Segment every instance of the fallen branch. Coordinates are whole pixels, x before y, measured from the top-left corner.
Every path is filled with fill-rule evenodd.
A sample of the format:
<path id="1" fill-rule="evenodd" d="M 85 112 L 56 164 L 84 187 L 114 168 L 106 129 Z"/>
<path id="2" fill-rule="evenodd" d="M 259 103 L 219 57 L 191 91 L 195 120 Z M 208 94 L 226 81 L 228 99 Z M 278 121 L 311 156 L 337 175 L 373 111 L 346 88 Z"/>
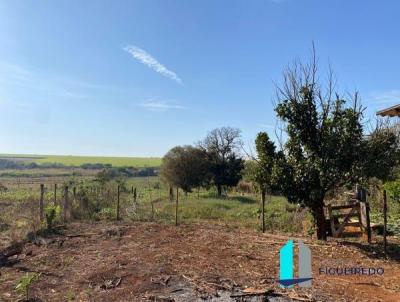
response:
<path id="1" fill-rule="evenodd" d="M 43 275 L 55 277 L 59 278 L 63 278 L 64 277 L 63 275 L 59 275 L 55 273 L 43 271 L 32 270 L 29 268 L 22 266 L 15 266 L 14 268 L 18 270 L 18 271 L 25 272 L 35 273 Z"/>
<path id="2" fill-rule="evenodd" d="M 69 238 L 82 237 L 88 237 L 92 236 L 99 235 L 98 233 L 82 233 L 78 234 L 74 234 L 64 235 L 64 236 Z"/>
<path id="3" fill-rule="evenodd" d="M 1 251 L 0 252 L 0 267 L 2 266 L 11 265 L 17 262 L 17 260 L 10 260 L 9 258 L 13 256 L 15 256 L 21 254 L 23 250 L 23 244 L 17 244 L 10 246 Z"/>
<path id="4" fill-rule="evenodd" d="M 310 298 L 308 298 L 302 297 L 296 294 L 292 293 L 278 292 L 273 293 L 280 296 L 284 296 L 294 300 L 307 302 L 311 302 L 315 301 L 314 299 Z"/>
<path id="5" fill-rule="evenodd" d="M 266 289 L 268 290 L 262 289 L 261 290 L 255 289 L 250 288 L 248 289 L 243 290 L 243 292 L 238 294 L 233 294 L 229 296 L 232 298 L 237 298 L 249 296 L 261 296 L 259 295 L 265 296 L 273 293 L 275 292 L 271 289 Z"/>

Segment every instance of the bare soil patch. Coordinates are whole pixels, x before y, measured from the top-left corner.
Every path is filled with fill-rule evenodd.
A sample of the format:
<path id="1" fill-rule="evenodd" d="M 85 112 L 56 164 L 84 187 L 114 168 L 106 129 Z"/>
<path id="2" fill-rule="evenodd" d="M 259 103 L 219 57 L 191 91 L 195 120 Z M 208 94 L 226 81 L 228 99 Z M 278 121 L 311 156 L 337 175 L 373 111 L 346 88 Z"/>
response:
<path id="1" fill-rule="evenodd" d="M 0 268 L 0 301 L 13 301 L 23 298 L 13 290 L 19 279 L 28 272 L 40 273 L 39 278 L 30 285 L 29 298 L 41 301 L 264 301 L 400 301 L 400 255 L 393 254 L 391 259 L 383 259 L 376 253 L 376 248 L 359 243 L 332 241 L 325 244 L 316 244 L 306 238 L 301 238 L 312 248 L 314 285 L 310 288 L 281 289 L 276 281 L 279 269 L 279 248 L 290 238 L 284 235 L 262 234 L 252 230 L 205 223 L 175 226 L 155 223 L 116 224 L 106 223 L 73 223 L 64 231 L 65 235 L 58 235 L 48 240 L 25 244 L 23 253 L 18 256 L 18 263 Z M 319 274 L 319 267 L 380 267 L 384 269 L 384 276 L 328 276 Z"/>

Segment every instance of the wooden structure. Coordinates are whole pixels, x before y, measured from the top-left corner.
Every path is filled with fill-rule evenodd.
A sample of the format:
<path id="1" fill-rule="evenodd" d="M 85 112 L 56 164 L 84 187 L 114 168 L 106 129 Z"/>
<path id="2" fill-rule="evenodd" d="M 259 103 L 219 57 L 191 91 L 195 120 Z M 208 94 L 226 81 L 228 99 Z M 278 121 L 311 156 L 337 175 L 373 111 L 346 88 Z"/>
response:
<path id="1" fill-rule="evenodd" d="M 380 110 L 375 114 L 383 117 L 389 116 L 390 117 L 400 117 L 400 104 L 393 106 L 386 109 Z"/>
<path id="2" fill-rule="evenodd" d="M 369 205 L 366 200 L 364 191 L 360 190 L 357 195 L 357 198 L 351 199 L 347 205 L 328 205 L 327 208 L 329 222 L 332 236 L 337 238 L 342 237 L 366 237 L 369 243 L 371 240 L 371 232 L 369 214 Z"/>

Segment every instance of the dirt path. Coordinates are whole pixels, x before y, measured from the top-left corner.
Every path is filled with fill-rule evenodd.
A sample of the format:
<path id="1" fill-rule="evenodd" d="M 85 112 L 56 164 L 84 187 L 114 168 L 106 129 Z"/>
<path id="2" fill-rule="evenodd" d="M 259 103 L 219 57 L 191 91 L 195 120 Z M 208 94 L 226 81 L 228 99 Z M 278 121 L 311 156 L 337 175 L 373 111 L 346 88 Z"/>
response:
<path id="1" fill-rule="evenodd" d="M 247 288 L 247 292 L 264 291 L 269 290 L 284 296 L 310 301 L 400 301 L 400 263 L 398 259 L 386 260 L 371 257 L 362 247 L 334 242 L 320 245 L 304 240 L 311 247 L 313 260 L 313 284 L 311 288 L 281 289 L 276 283 L 279 267 L 279 249 L 289 237 L 275 235 L 261 234 L 251 230 L 230 228 L 225 226 L 210 224 L 182 225 L 178 227 L 153 223 L 140 223 L 132 225 L 88 224 L 72 224 L 65 233 L 70 235 L 86 234 L 86 236 L 71 237 L 59 236 L 41 246 L 27 244 L 19 262 L 13 266 L 1 268 L 0 283 L 0 301 L 14 301 L 19 298 L 14 288 L 20 278 L 28 271 L 41 272 L 38 280 L 32 283 L 29 293 L 30 298 L 39 298 L 43 301 L 190 301 L 205 299 L 212 301 L 230 301 L 221 299 L 228 294 L 227 299 L 234 293 L 241 292 Z M 383 276 L 328 276 L 319 274 L 319 269 L 326 267 L 360 267 L 384 268 Z"/>

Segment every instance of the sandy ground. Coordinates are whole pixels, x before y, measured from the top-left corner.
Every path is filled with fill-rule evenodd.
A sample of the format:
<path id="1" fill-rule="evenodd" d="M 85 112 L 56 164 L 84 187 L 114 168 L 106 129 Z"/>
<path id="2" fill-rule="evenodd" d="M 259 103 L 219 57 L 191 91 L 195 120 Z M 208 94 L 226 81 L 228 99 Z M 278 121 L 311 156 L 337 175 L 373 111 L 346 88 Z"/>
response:
<path id="1" fill-rule="evenodd" d="M 0 301 L 14 301 L 24 298 L 13 289 L 20 278 L 28 272 L 40 273 L 39 278 L 31 284 L 28 294 L 30 301 L 268 301 L 259 293 L 268 292 L 271 301 L 292 301 L 284 298 L 302 301 L 400 301 L 400 255 L 393 253 L 389 259 L 385 259 L 378 254 L 376 245 L 369 246 L 358 242 L 348 242 L 330 241 L 325 244 L 317 244 L 309 238 L 303 238 L 312 251 L 313 263 L 313 282 L 311 288 L 281 289 L 277 283 L 279 267 L 279 249 L 289 239 L 300 239 L 282 235 L 262 234 L 252 230 L 208 223 L 174 226 L 154 223 L 118 224 L 93 224 L 82 223 L 69 225 L 64 234 L 26 244 L 16 264 L 0 268 Z M 384 275 L 364 276 L 328 276 L 319 273 L 321 267 L 361 267 L 384 268 Z"/>

